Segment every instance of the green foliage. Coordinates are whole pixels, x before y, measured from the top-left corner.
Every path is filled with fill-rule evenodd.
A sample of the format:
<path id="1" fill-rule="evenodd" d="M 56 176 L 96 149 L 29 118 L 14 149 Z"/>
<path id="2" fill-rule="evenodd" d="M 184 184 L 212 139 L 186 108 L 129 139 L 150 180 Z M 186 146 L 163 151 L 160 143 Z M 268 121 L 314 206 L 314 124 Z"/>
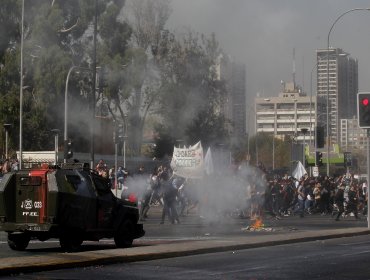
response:
<path id="1" fill-rule="evenodd" d="M 139 154 L 143 136 L 143 129 L 149 115 L 156 115 L 161 124 L 157 128 L 160 137 L 157 144 L 156 157 L 172 154 L 174 139 L 186 139 L 189 143 L 201 140 L 204 146 L 219 142 L 228 143 L 227 121 L 222 114 L 223 99 L 226 93 L 225 81 L 217 80 L 215 66 L 221 51 L 213 34 L 209 37 L 189 32 L 185 37 L 179 39 L 164 29 L 171 11 L 169 0 L 130 0 L 130 5 L 125 6 L 125 0 L 98 0 L 98 10 L 97 65 L 101 67 L 98 74 L 99 80 L 99 90 L 95 96 L 97 106 L 106 107 L 115 120 L 128 122 L 129 148 L 132 154 Z M 24 62 L 23 77 L 24 150 L 53 149 L 54 142 L 50 130 L 56 128 L 62 129 L 64 122 L 64 98 L 67 74 L 73 65 L 91 69 L 93 52 L 93 27 L 95 12 L 95 0 L 74 0 L 54 1 L 34 0 L 25 2 L 24 43 L 23 58 Z M 4 36 L 0 44 L 0 121 L 13 124 L 10 142 L 12 148 L 17 150 L 19 117 L 19 91 L 20 31 L 21 1 L 3 0 L 0 9 L 0 31 Z M 86 151 L 89 146 L 90 99 L 93 91 L 91 71 L 78 71 L 78 67 L 71 72 L 68 84 L 69 114 L 69 134 L 74 138 L 75 148 L 79 151 Z M 130 16 L 126 18 L 121 17 L 123 7 L 129 11 Z"/>
<path id="2" fill-rule="evenodd" d="M 249 143 L 249 150 L 251 157 L 251 163 L 257 166 L 257 161 L 262 163 L 268 168 L 272 168 L 273 156 L 273 150 L 275 154 L 275 169 L 290 167 L 291 150 L 292 140 L 288 138 L 284 140 L 277 138 L 273 139 L 272 135 L 265 133 L 259 133 L 251 138 L 250 136 Z M 243 153 L 247 154 L 248 147 L 246 145 Z"/>
<path id="3" fill-rule="evenodd" d="M 159 136 L 155 140 L 155 147 L 153 156 L 158 159 L 162 159 L 168 156 L 172 155 L 175 142 L 175 139 L 171 137 L 166 127 L 162 125 L 157 125 L 156 130 Z"/>
<path id="4" fill-rule="evenodd" d="M 8 0 L 2 0 L 0 7 L 0 32 L 1 36 L 0 45 L 0 63 L 4 63 L 3 59 L 7 50 L 14 47 L 16 40 L 18 40 L 20 32 L 19 33 L 18 27 L 20 15 L 20 1 Z"/>
<path id="5" fill-rule="evenodd" d="M 162 93 L 160 101 L 160 109 L 159 111 L 173 138 L 178 139 L 186 139 L 192 143 L 201 140 L 205 147 L 215 142 L 224 142 L 228 137 L 226 127 L 227 122 L 221 112 L 222 101 L 226 93 L 225 82 L 217 80 L 214 68 L 217 62 L 217 58 L 221 52 L 218 48 L 218 44 L 213 36 L 209 39 L 204 36 L 197 36 L 190 32 L 181 42 L 174 40 L 169 40 L 167 46 L 166 56 L 160 60 L 161 72 Z"/>
<path id="6" fill-rule="evenodd" d="M 64 115 L 64 99 L 66 76 L 68 71 L 73 64 L 91 68 L 92 44 L 90 27 L 95 15 L 94 0 L 77 0 L 54 1 L 34 0 L 25 2 L 24 43 L 23 59 L 24 59 L 23 80 L 24 88 L 23 92 L 24 98 L 23 106 L 24 116 L 23 124 L 24 138 L 24 150 L 53 149 L 53 140 L 50 130 L 54 128 L 62 128 Z M 1 34 L 5 36 L 0 45 L 0 95 L 0 121 L 12 122 L 14 131 L 18 130 L 19 118 L 19 56 L 21 1 L 10 1 L 4 0 L 0 8 Z M 102 57 L 110 57 L 114 59 L 117 55 L 117 51 L 122 58 L 130 35 L 128 25 L 118 21 L 117 16 L 125 2 L 121 0 L 112 1 L 98 0 L 98 13 L 101 20 L 101 32 L 99 41 L 102 50 L 106 52 Z M 73 71 L 69 83 L 69 97 L 71 101 L 70 119 L 76 118 L 70 123 L 70 134 L 84 138 L 88 133 L 81 134 L 82 128 L 88 127 L 89 107 L 82 105 L 87 103 L 92 91 L 91 73 L 80 73 Z M 17 146 L 17 133 L 12 133 L 10 142 Z M 114 34 L 107 34 L 108 27 L 112 28 L 114 23 Z M 86 141 L 76 141 L 86 148 Z"/>

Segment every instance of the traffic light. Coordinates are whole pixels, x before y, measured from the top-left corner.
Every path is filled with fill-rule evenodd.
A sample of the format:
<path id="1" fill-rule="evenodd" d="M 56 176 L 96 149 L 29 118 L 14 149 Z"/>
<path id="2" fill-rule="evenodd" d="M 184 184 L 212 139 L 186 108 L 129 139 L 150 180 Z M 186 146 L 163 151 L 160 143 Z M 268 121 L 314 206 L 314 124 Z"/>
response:
<path id="1" fill-rule="evenodd" d="M 69 139 L 70 140 L 66 140 L 64 144 L 64 157 L 65 159 L 69 159 L 73 157 L 73 142 Z"/>
<path id="2" fill-rule="evenodd" d="M 364 92 L 362 93 L 358 93 L 357 96 L 357 109 L 358 124 L 360 128 L 370 128 L 370 93 Z"/>
<path id="3" fill-rule="evenodd" d="M 114 137 L 114 143 L 118 143 L 122 142 L 124 135 L 124 128 L 123 124 L 117 124 L 116 122 L 115 126 Z"/>
<path id="4" fill-rule="evenodd" d="M 316 127 L 316 140 L 317 148 L 323 148 L 325 143 L 324 134 L 324 127 L 320 126 L 321 127 Z"/>
<path id="5" fill-rule="evenodd" d="M 352 166 L 352 156 L 350 152 L 344 152 L 344 165 L 345 167 L 349 167 Z"/>
<path id="6" fill-rule="evenodd" d="M 321 166 L 323 165 L 322 160 L 322 153 L 318 151 L 316 153 L 316 158 L 315 156 L 316 160 L 316 166 Z"/>

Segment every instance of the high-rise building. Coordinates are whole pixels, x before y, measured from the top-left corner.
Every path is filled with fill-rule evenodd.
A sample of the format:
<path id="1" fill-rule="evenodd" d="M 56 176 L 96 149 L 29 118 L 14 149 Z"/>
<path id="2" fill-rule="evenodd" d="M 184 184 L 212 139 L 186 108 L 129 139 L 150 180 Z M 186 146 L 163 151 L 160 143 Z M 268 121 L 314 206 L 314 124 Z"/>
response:
<path id="1" fill-rule="evenodd" d="M 233 139 L 240 139 L 246 136 L 246 68 L 245 64 L 237 63 L 233 61 L 231 57 L 227 57 L 221 56 L 219 59 L 219 64 L 217 65 L 217 69 L 218 79 L 226 81 L 226 88 L 227 92 L 224 104 L 222 110 L 226 118 L 231 121 L 231 125 L 230 130 Z"/>
<path id="2" fill-rule="evenodd" d="M 356 95 L 358 91 L 358 61 L 339 48 L 329 48 L 316 50 L 317 58 L 317 95 L 329 101 L 327 112 L 329 112 L 328 121 L 329 119 L 329 125 L 325 124 L 325 129 L 329 128 L 329 132 L 324 133 L 329 135 L 330 144 L 339 143 L 340 123 L 340 119 L 352 119 L 356 114 Z"/>

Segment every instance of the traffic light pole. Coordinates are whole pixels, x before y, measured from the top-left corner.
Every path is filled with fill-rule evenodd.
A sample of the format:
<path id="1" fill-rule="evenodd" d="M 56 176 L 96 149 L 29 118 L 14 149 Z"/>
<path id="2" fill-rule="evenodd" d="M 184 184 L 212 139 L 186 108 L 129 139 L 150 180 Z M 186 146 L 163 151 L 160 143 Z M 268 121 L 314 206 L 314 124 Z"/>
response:
<path id="1" fill-rule="evenodd" d="M 359 92 L 357 95 L 357 112 L 358 126 L 363 129 L 366 129 L 367 133 L 367 185 L 366 189 L 367 193 L 367 215 L 368 227 L 370 230 L 370 190 L 369 192 L 370 184 L 370 129 L 370 92 Z"/>
<path id="2" fill-rule="evenodd" d="M 367 215 L 368 229 L 370 229 L 370 195 L 369 186 L 370 166 L 370 136 L 369 138 L 370 129 L 367 129 L 367 185 L 366 189 L 367 193 Z"/>

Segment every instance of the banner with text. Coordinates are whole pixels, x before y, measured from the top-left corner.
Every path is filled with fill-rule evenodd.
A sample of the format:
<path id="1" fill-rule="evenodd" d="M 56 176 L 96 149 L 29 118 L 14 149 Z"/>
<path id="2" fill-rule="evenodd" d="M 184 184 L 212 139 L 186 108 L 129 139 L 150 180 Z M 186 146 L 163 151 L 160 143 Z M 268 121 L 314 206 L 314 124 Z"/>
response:
<path id="1" fill-rule="evenodd" d="M 173 158 L 172 156 L 171 167 L 176 175 L 186 178 L 200 178 L 204 176 L 204 172 L 203 149 L 200 142 L 199 142 L 193 146 L 182 148 L 178 148 L 174 147 Z"/>

